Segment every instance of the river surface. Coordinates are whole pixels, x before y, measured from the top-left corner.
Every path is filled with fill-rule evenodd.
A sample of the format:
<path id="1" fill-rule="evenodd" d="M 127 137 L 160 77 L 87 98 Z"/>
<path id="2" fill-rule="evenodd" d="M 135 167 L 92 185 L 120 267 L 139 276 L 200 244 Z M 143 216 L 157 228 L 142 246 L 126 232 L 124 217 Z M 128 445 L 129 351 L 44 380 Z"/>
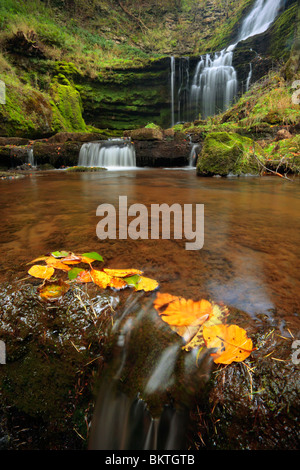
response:
<path id="1" fill-rule="evenodd" d="M 38 256 L 51 251 L 63 249 L 77 252 L 96 251 L 103 256 L 105 267 L 116 268 L 137 268 L 144 271 L 144 275 L 158 280 L 161 291 L 194 299 L 207 298 L 247 312 L 252 319 L 262 315 L 268 319 L 279 318 L 283 325 L 299 327 L 300 293 L 299 259 L 300 248 L 300 180 L 292 182 L 275 177 L 209 178 L 197 178 L 195 170 L 173 169 L 134 169 L 130 170 L 68 174 L 64 171 L 38 172 L 17 180 L 1 180 L 0 229 L 1 250 L 0 265 L 0 282 L 26 277 L 28 267 L 26 263 Z M 101 218 L 95 214 L 99 204 L 110 203 L 118 210 L 119 196 L 128 196 L 128 206 L 135 203 L 144 204 L 150 210 L 151 204 L 204 204 L 204 246 L 201 250 L 191 251 L 185 249 L 186 239 L 172 239 L 146 240 L 99 240 L 96 233 L 96 227 Z"/>

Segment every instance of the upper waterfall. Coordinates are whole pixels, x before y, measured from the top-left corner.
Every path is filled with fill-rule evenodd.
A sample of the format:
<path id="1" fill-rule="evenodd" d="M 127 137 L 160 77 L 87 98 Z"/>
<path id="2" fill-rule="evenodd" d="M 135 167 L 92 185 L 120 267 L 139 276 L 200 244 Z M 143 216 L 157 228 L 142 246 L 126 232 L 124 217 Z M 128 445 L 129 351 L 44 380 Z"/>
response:
<path id="1" fill-rule="evenodd" d="M 201 56 L 194 73 L 192 80 L 189 80 L 189 71 L 182 73 L 189 65 L 187 58 L 180 58 L 176 71 L 175 58 L 171 57 L 171 100 L 172 126 L 176 122 L 175 113 L 177 112 L 178 121 L 187 120 L 194 120 L 200 117 L 206 119 L 210 116 L 225 111 L 233 102 L 237 95 L 239 86 L 237 74 L 233 64 L 233 59 L 234 51 L 238 43 L 248 38 L 262 33 L 267 30 L 277 17 L 284 0 L 256 0 L 247 16 L 243 20 L 237 37 L 237 41 L 221 51 Z M 244 87 L 248 90 L 252 74 L 252 64 Z M 175 101 L 177 97 L 177 106 L 175 106 Z M 177 89 L 177 95 L 176 97 L 175 88 Z M 181 111 L 185 109 L 184 113 Z"/>
<path id="2" fill-rule="evenodd" d="M 256 0 L 254 5 L 250 12 L 244 20 L 238 36 L 238 42 L 239 42 L 255 35 L 260 34 L 267 30 L 268 28 L 273 22 L 277 16 L 284 0 Z"/>

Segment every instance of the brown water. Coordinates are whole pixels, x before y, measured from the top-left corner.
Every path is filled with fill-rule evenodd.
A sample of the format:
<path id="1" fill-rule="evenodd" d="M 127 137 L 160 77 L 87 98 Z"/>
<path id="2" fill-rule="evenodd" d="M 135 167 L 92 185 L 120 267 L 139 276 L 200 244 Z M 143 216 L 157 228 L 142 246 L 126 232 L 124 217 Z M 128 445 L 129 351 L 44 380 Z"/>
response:
<path id="1" fill-rule="evenodd" d="M 76 252 L 96 251 L 103 255 L 106 267 L 124 268 L 131 267 L 143 270 L 145 275 L 159 280 L 161 291 L 196 299 L 205 298 L 224 302 L 227 306 L 245 310 L 253 319 L 264 313 L 269 318 L 280 317 L 286 325 L 299 325 L 300 299 L 299 255 L 300 235 L 300 181 L 291 182 L 274 177 L 254 178 L 198 178 L 193 170 L 144 169 L 140 170 L 105 171 L 100 173 L 87 173 L 67 174 L 62 171 L 35 173 L 19 180 L 1 180 L 1 214 L 0 237 L 1 243 L 0 278 L 2 282 L 26 276 L 27 262 L 40 255 L 55 250 L 64 249 Z M 96 215 L 97 206 L 104 203 L 113 204 L 117 209 L 119 196 L 128 196 L 128 204 L 142 203 L 149 207 L 154 203 L 205 204 L 205 237 L 203 249 L 196 251 L 186 251 L 185 240 L 98 240 L 96 233 L 96 226 L 100 219 Z"/>

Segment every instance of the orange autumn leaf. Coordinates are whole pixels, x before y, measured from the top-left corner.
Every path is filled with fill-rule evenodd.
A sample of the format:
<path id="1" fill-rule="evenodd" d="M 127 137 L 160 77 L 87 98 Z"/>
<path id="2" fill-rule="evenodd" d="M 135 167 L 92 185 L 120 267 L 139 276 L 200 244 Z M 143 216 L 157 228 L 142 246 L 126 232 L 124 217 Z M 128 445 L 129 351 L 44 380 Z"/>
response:
<path id="1" fill-rule="evenodd" d="M 104 268 L 103 271 L 107 274 L 111 276 L 120 278 L 130 276 L 137 274 L 143 274 L 143 272 L 139 270 L 135 269 L 112 269 Z"/>
<path id="2" fill-rule="evenodd" d="M 233 362 L 241 362 L 249 356 L 253 350 L 253 344 L 251 339 L 247 337 L 247 332 L 242 328 L 236 325 L 229 325 L 219 324 L 208 327 L 204 326 L 203 331 L 203 337 L 207 348 L 217 348 L 216 352 L 211 354 L 215 363 L 230 364 Z"/>
<path id="3" fill-rule="evenodd" d="M 105 273 L 105 272 L 93 269 L 92 269 L 90 273 L 91 276 L 94 283 L 100 287 L 105 289 L 106 288 L 108 287 L 112 278 L 112 277 Z"/>
<path id="4" fill-rule="evenodd" d="M 53 267 L 44 266 L 40 265 L 34 265 L 28 270 L 28 274 L 29 274 L 34 277 L 42 279 L 50 279 L 54 273 L 54 271 L 55 271 Z"/>
<path id="5" fill-rule="evenodd" d="M 66 257 L 62 258 L 61 261 L 62 262 L 66 264 L 77 264 L 81 262 L 82 261 L 82 257 L 80 256 L 78 256 L 72 253 L 71 253 Z"/>
<path id="6" fill-rule="evenodd" d="M 127 281 L 126 283 L 122 278 L 112 277 L 109 283 L 109 287 L 119 290 L 124 288 L 128 287 Z"/>
<path id="7" fill-rule="evenodd" d="M 62 262 L 58 259 L 55 258 L 51 256 L 46 259 L 46 263 L 47 265 L 56 269 L 62 270 L 65 271 L 69 271 L 71 268 Z"/>
<path id="8" fill-rule="evenodd" d="M 138 282 L 137 287 L 135 287 L 135 291 L 139 291 L 143 290 L 146 292 L 152 291 L 156 289 L 159 285 L 157 281 L 153 279 L 142 276 L 141 276 Z"/>
<path id="9" fill-rule="evenodd" d="M 65 294 L 69 289 L 69 285 L 65 282 L 61 280 L 56 281 L 52 281 L 46 280 L 44 284 L 38 288 L 38 291 L 40 296 L 42 300 L 52 302 L 57 300 Z"/>
<path id="10" fill-rule="evenodd" d="M 84 271 L 79 272 L 76 278 L 76 281 L 82 283 L 94 282 L 93 281 L 90 271 L 86 270 L 82 270 Z"/>
<path id="11" fill-rule="evenodd" d="M 158 312 L 167 307 L 169 303 L 174 302 L 174 301 L 179 299 L 180 297 L 175 296 L 168 293 L 162 293 L 158 292 L 156 298 L 153 303 L 154 307 Z"/>
<path id="12" fill-rule="evenodd" d="M 209 318 L 212 313 L 213 309 L 211 303 L 204 299 L 196 302 L 190 299 L 186 300 L 185 298 L 178 298 L 170 303 L 167 307 L 161 314 L 161 318 L 170 325 L 178 327 L 187 326 L 194 325 L 192 326 L 200 325 Z"/>

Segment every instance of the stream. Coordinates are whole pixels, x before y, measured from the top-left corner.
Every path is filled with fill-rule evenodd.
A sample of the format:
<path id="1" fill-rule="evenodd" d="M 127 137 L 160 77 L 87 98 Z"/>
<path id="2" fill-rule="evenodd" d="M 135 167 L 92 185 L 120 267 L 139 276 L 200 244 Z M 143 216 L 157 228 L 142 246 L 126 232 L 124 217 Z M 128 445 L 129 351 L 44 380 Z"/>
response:
<path id="1" fill-rule="evenodd" d="M 38 256 L 57 250 L 68 250 L 78 253 L 96 251 L 103 256 L 105 268 L 136 268 L 143 271 L 145 276 L 155 279 L 160 283 L 160 291 L 195 300 L 206 299 L 243 312 L 250 323 L 271 328 L 276 322 L 281 334 L 299 331 L 300 282 L 299 271 L 300 222 L 299 218 L 300 194 L 299 179 L 292 182 L 275 177 L 198 178 L 194 168 L 176 169 L 126 169 L 111 171 L 68 173 L 64 171 L 36 172 L 16 180 L 2 180 L 1 185 L 1 235 L 0 280 L 3 287 L 27 278 L 28 263 Z M 93 449 L 155 449 L 186 449 L 186 440 L 189 423 L 188 412 L 194 395 L 199 395 L 212 370 L 212 362 L 206 353 L 196 357 L 197 351 L 192 351 L 185 356 L 179 354 L 183 342 L 154 315 L 150 297 L 130 294 L 122 309 L 114 318 L 112 330 L 115 339 L 108 366 L 102 370 L 89 447 Z M 25 325 L 24 351 L 32 344 L 33 352 L 28 351 L 28 370 L 34 386 L 35 375 L 41 373 L 49 392 L 37 398 L 37 405 L 31 404 L 26 385 L 23 404 L 16 391 L 16 400 L 25 409 L 32 407 L 31 413 L 35 413 L 35 406 L 56 413 L 60 406 L 57 399 L 53 407 L 46 397 L 51 393 L 55 397 L 59 390 L 49 377 L 58 374 L 57 386 L 66 379 L 57 368 L 43 371 L 53 345 L 46 349 L 45 338 L 51 339 L 62 351 L 63 356 L 79 353 L 73 344 L 89 344 L 89 330 L 95 335 L 95 329 L 83 309 L 79 310 L 69 296 L 66 301 L 67 314 L 72 318 L 69 335 L 64 312 L 50 306 L 46 315 L 40 302 L 27 300 L 26 288 L 9 295 L 11 288 L 1 294 L 2 303 L 22 334 L 21 325 Z M 113 239 L 99 240 L 95 229 L 99 221 L 95 211 L 100 204 L 108 203 L 118 208 L 119 196 L 127 196 L 128 206 L 135 203 L 143 204 L 149 209 L 152 204 L 204 204 L 204 244 L 201 250 L 185 250 L 185 239 L 162 239 L 125 240 Z M 18 361 L 11 360 L 12 379 L 22 388 L 22 377 L 18 372 Z M 47 445 L 57 436 L 49 430 L 35 446 Z M 96 297 L 97 302 L 115 302 L 120 294 L 110 291 L 105 298 Z M 180 408 L 173 408 L 168 398 L 171 389 Z M 45 355 L 35 357 L 36 339 Z M 95 306 L 96 326 L 104 310 Z M 78 366 L 75 377 L 68 371 L 70 383 L 79 377 Z M 21 341 L 14 355 L 24 354 Z M 15 436 L 16 446 L 26 445 Z M 63 375 L 64 366 L 55 351 Z M 163 411 L 157 406 L 165 402 Z M 19 365 L 23 374 L 25 363 Z M 31 430 L 26 420 L 25 428 Z M 35 333 L 36 326 L 42 331 Z"/>

